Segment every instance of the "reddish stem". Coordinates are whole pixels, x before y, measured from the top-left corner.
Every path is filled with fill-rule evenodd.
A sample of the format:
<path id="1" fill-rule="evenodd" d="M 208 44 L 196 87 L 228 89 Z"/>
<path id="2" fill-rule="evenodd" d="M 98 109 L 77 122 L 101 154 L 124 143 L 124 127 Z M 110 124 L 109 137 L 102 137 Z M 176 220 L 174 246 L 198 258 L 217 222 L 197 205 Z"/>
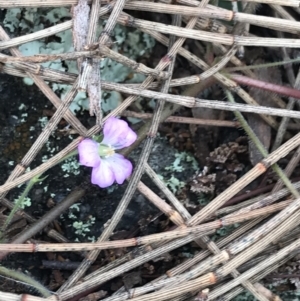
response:
<path id="1" fill-rule="evenodd" d="M 232 79 L 236 81 L 237 83 L 242 84 L 249 86 L 255 87 L 272 92 L 273 92 L 290 97 L 297 98 L 295 99 L 300 99 L 300 90 L 284 86 L 282 86 L 262 81 L 237 74 L 229 74 L 228 76 Z"/>

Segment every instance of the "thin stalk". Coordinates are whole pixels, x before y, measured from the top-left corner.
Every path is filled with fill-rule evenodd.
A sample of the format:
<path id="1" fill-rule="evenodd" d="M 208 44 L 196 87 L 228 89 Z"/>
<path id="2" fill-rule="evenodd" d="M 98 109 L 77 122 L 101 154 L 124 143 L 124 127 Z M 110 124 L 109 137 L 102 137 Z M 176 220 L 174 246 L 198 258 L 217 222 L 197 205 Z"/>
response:
<path id="1" fill-rule="evenodd" d="M 35 184 L 44 180 L 47 176 L 41 179 L 39 179 L 39 176 L 41 175 L 36 175 L 38 176 L 33 177 L 28 183 L 25 189 L 18 199 L 10 213 L 6 219 L 1 231 L 2 232 L 1 235 L 2 236 L 12 220 L 16 212 L 21 206 L 27 196 L 29 192 Z"/>
<path id="2" fill-rule="evenodd" d="M 19 233 L 14 237 L 9 245 L 12 246 L 16 244 L 22 244 L 25 246 L 27 244 L 23 244 L 26 241 L 48 226 L 49 224 L 59 216 L 67 209 L 76 202 L 85 194 L 85 190 L 78 188 L 71 193 L 61 202 L 58 204 L 28 228 L 25 229 Z M 4 260 L 2 259 L 10 252 L 0 252 L 0 260 Z M 16 250 L 12 249 L 11 251 L 13 252 Z"/>
<path id="3" fill-rule="evenodd" d="M 284 86 L 282 86 L 266 82 L 241 75 L 237 74 L 227 74 L 227 76 L 240 84 L 243 84 L 249 86 L 255 87 L 269 91 L 275 93 L 273 92 L 283 95 L 296 98 L 296 99 L 300 99 L 300 91 L 296 89 Z"/>
<path id="4" fill-rule="evenodd" d="M 235 115 L 251 140 L 256 146 L 259 151 L 264 157 L 265 158 L 269 155 L 267 151 L 258 138 L 251 128 L 249 126 L 247 122 L 244 118 L 242 114 L 239 112 L 234 112 Z M 298 192 L 279 166 L 276 163 L 271 166 L 272 168 L 277 174 L 282 181 L 291 192 L 294 196 L 296 198 L 300 197 L 299 193 Z M 229 102 L 234 103 L 235 103 L 232 93 L 228 90 L 226 88 L 225 92 Z"/>
<path id="5" fill-rule="evenodd" d="M 250 66 L 231 67 L 224 69 L 227 72 L 232 72 L 248 70 L 252 70 L 256 69 L 267 68 L 276 67 L 288 64 L 298 63 L 300 62 L 300 58 L 298 57 L 299 58 L 285 60 L 277 62 L 267 63 L 250 65 Z"/>
<path id="6" fill-rule="evenodd" d="M 12 279 L 19 280 L 28 284 L 35 288 L 38 292 L 45 297 L 49 297 L 52 295 L 51 294 L 47 288 L 46 288 L 38 282 L 30 277 L 20 272 L 8 269 L 2 266 L 0 266 L 0 274 L 4 276 L 8 277 Z"/>
<path id="7" fill-rule="evenodd" d="M 28 181 L 27 185 L 25 189 L 21 195 L 20 195 L 10 213 L 6 219 L 4 224 L 0 232 L 0 237 L 2 237 L 5 232 L 5 231 L 11 222 L 16 212 L 18 211 L 22 204 L 24 200 L 27 196 L 29 192 L 33 187 L 36 183 L 43 181 L 47 176 L 46 176 L 41 179 L 39 178 L 41 174 L 37 175 L 36 175 Z M 78 154 L 78 150 L 76 149 L 68 154 L 64 157 L 60 159 L 61 160 L 56 163 L 58 164 L 63 161 L 73 156 Z"/>

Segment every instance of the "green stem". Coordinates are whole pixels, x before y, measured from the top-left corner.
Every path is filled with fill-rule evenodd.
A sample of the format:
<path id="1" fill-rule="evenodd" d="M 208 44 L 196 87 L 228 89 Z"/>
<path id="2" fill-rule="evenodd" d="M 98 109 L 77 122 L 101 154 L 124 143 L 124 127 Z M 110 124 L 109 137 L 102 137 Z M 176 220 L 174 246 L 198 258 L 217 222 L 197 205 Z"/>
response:
<path id="1" fill-rule="evenodd" d="M 78 154 L 78 150 L 76 149 L 74 150 L 67 155 L 57 162 L 57 164 L 58 164 L 67 159 Z"/>
<path id="2" fill-rule="evenodd" d="M 46 298 L 52 296 L 48 289 L 35 280 L 28 276 L 22 273 L 12 270 L 6 268 L 0 265 L 0 275 L 20 281 L 21 281 L 35 288 L 42 296 Z M 6 220 L 0 232 L 0 238 L 2 238 L 5 231 L 11 222 L 12 219 L 17 210 L 19 209 L 22 203 L 34 185 L 36 183 L 44 180 L 46 177 L 39 179 L 40 175 L 37 175 L 30 180 L 27 184 L 25 189 L 18 199 Z M 77 149 L 68 154 L 57 163 L 58 164 L 67 159 L 73 156 L 78 154 Z"/>
<path id="3" fill-rule="evenodd" d="M 249 137 L 263 156 L 265 158 L 269 155 L 268 152 L 260 141 L 259 139 L 253 131 L 249 126 L 247 122 L 241 113 L 235 110 L 234 114 Z M 275 164 L 270 167 L 277 173 L 277 174 L 282 181 L 291 192 L 294 196 L 294 197 L 299 198 L 300 196 L 298 192 L 279 166 L 277 165 L 279 164 Z M 235 103 L 234 98 L 232 94 L 229 90 L 226 89 L 225 92 L 229 102 L 234 103 Z"/>
<path id="4" fill-rule="evenodd" d="M 30 191 L 34 185 L 36 183 L 43 180 L 38 178 L 40 176 L 35 176 L 37 177 L 33 177 L 28 183 L 25 189 L 18 199 L 10 213 L 6 219 L 4 224 L 2 228 L 2 232 L 3 234 L 11 222 L 12 219 L 17 210 L 19 209 Z"/>
<path id="5" fill-rule="evenodd" d="M 2 237 L 3 234 L 11 222 L 13 218 L 14 214 L 15 214 L 22 204 L 24 200 L 27 196 L 30 190 L 31 190 L 35 183 L 43 181 L 46 178 L 39 179 L 40 175 L 37 176 L 32 178 L 28 183 L 25 189 L 21 195 L 19 197 L 13 208 L 7 218 L 1 230 L 0 236 Z M 60 160 L 57 164 L 58 164 L 67 159 L 73 156 L 78 154 L 78 150 L 77 149 L 71 152 Z"/>
<path id="6" fill-rule="evenodd" d="M 8 269 L 2 266 L 0 266 L 0 274 L 3 276 L 11 278 L 16 280 L 21 281 L 33 287 L 38 290 L 41 295 L 46 298 L 51 296 L 51 294 L 47 288 L 46 288 L 38 282 L 30 277 L 24 274 L 23 273 Z"/>
<path id="7" fill-rule="evenodd" d="M 226 72 L 231 72 L 247 70 L 251 70 L 255 69 L 266 68 L 275 67 L 287 64 L 298 63 L 300 62 L 300 58 L 294 58 L 296 59 L 291 59 L 283 61 L 277 62 L 267 63 L 254 65 L 248 66 L 243 66 L 226 68 L 225 71 Z"/>

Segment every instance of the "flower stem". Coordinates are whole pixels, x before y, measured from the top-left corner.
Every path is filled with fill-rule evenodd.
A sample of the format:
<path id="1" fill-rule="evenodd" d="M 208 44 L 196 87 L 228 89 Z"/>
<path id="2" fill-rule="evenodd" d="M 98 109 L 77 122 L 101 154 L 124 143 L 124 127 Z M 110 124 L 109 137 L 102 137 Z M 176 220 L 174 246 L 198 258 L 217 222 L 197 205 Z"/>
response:
<path id="1" fill-rule="evenodd" d="M 300 62 L 300 58 L 296 58 L 294 59 L 290 59 L 278 62 L 267 63 L 254 65 L 246 66 L 242 66 L 226 68 L 225 71 L 228 72 L 232 72 L 248 70 L 258 69 L 262 68 L 266 68 L 275 67 L 288 64 L 298 63 Z"/>
<path id="2" fill-rule="evenodd" d="M 5 231 L 11 222 L 12 219 L 17 210 L 20 208 L 24 200 L 27 196 L 30 190 L 31 190 L 35 183 L 43 181 L 47 176 L 41 179 L 39 178 L 41 174 L 39 175 L 38 175 L 29 180 L 25 189 L 18 199 L 10 213 L 6 219 L 4 224 L 0 232 L 0 238 L 2 238 Z M 71 152 L 60 160 L 57 164 L 58 164 L 67 159 L 73 156 L 78 154 L 78 150 L 77 149 Z"/>
<path id="3" fill-rule="evenodd" d="M 42 181 L 47 177 L 45 177 L 41 179 L 39 177 L 40 175 L 33 177 L 28 183 L 25 189 L 18 199 L 10 213 L 6 219 L 4 224 L 1 230 L 1 237 L 9 225 L 13 217 L 16 212 L 21 206 L 28 194 L 30 190 L 31 190 L 35 183 Z"/>
<path id="4" fill-rule="evenodd" d="M 65 156 L 57 162 L 57 164 L 62 163 L 60 162 L 64 161 L 69 158 L 78 154 L 78 150 L 76 149 L 74 150 L 67 155 Z"/>
<path id="5" fill-rule="evenodd" d="M 256 135 L 253 131 L 249 126 L 247 122 L 241 113 L 235 110 L 234 114 L 249 137 L 263 156 L 263 157 L 267 157 L 268 156 L 268 152 L 267 151 Z M 277 164 L 273 164 L 271 167 L 277 174 L 282 181 L 295 197 L 298 198 L 300 196 L 298 192 L 288 178 Z M 235 103 L 234 98 L 231 92 L 227 89 L 225 91 L 228 101 L 232 103 Z"/>
<path id="6" fill-rule="evenodd" d="M 18 272 L 14 270 L 8 269 L 2 266 L 0 266 L 0 274 L 3 276 L 7 277 L 20 281 L 24 282 L 29 285 L 35 288 L 44 298 L 52 296 L 48 289 L 32 278 L 20 272 Z"/>

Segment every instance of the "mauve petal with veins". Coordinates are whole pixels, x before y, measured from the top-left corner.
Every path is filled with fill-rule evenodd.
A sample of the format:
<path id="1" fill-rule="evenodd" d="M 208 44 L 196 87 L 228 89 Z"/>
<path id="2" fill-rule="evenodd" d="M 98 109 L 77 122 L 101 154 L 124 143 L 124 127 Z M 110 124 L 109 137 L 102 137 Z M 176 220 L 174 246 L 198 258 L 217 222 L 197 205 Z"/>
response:
<path id="1" fill-rule="evenodd" d="M 111 168 L 109 163 L 104 160 L 101 160 L 101 162 L 98 166 L 93 168 L 91 177 L 91 181 L 92 183 L 97 185 L 102 188 L 105 188 L 110 186 L 114 183 L 115 179 L 113 171 Z"/>
<path id="2" fill-rule="evenodd" d="M 98 143 L 90 139 L 84 139 L 84 140 L 80 142 L 78 146 L 79 158 L 80 164 L 90 167 L 95 167 L 99 165 L 100 161 L 100 159 L 98 151 Z"/>
<path id="3" fill-rule="evenodd" d="M 93 167 L 92 171 L 91 180 L 92 183 L 97 185 L 102 188 L 110 187 L 115 181 L 119 184 L 123 184 L 126 178 L 130 176 L 133 168 L 131 162 L 121 155 L 116 153 L 109 156 L 99 156 L 99 144 L 93 140 L 89 139 L 85 139 L 78 144 L 79 160 L 81 164 L 89 167 Z M 137 138 L 136 134 L 128 125 L 125 121 L 112 117 L 106 121 L 103 131 L 104 138 L 100 145 L 105 144 L 110 146 L 114 149 L 118 149 L 126 147 L 134 143 Z"/>
<path id="4" fill-rule="evenodd" d="M 124 148 L 134 143 L 137 137 L 136 133 L 128 126 L 127 122 L 124 121 L 110 116 L 104 125 L 103 131 L 104 137 L 103 141 L 101 143 L 105 144 L 110 145 L 115 149 L 119 149 Z"/>
<path id="5" fill-rule="evenodd" d="M 114 154 L 114 155 L 104 160 L 108 162 L 114 174 L 115 179 L 118 184 L 123 184 L 126 178 L 127 178 L 131 175 L 133 167 L 132 168 L 132 163 L 123 156 L 124 155 L 118 154 Z"/>

